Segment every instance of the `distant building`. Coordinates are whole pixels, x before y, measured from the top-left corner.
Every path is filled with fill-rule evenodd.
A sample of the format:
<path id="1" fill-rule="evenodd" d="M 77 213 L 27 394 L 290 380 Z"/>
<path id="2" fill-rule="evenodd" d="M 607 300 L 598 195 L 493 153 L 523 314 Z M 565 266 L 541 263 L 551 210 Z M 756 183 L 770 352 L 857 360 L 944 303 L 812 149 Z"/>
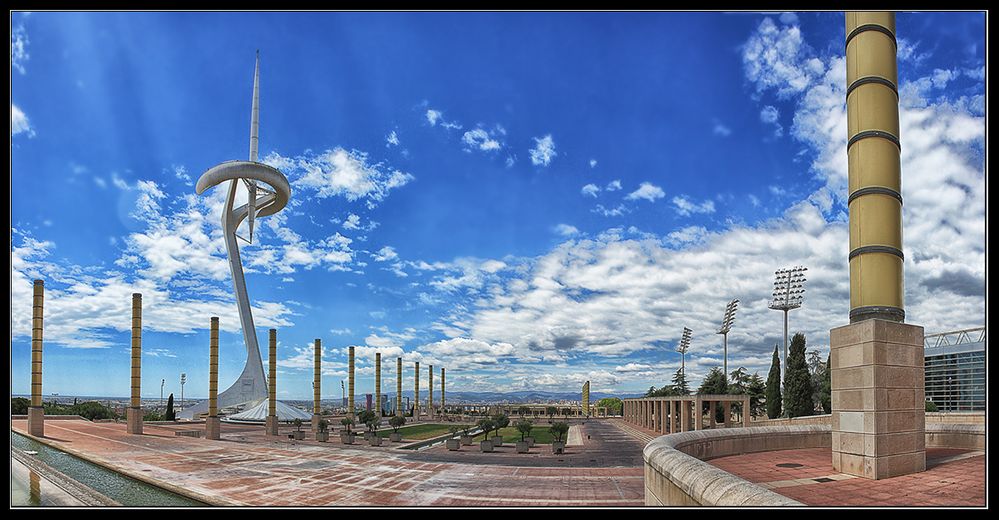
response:
<path id="1" fill-rule="evenodd" d="M 925 398 L 935 403 L 941 412 L 967 411 L 984 411 L 986 405 L 985 382 L 985 351 L 986 331 L 985 327 L 928 335 L 924 339 Z"/>

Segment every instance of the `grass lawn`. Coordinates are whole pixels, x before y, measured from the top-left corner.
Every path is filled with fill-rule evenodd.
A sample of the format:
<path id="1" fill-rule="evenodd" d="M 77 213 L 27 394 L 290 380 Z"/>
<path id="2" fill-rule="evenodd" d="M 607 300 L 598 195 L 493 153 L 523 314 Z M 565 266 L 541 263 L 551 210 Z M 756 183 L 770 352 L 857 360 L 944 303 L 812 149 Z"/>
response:
<path id="1" fill-rule="evenodd" d="M 423 424 L 409 425 L 399 428 L 399 433 L 401 433 L 404 439 L 419 440 L 423 440 L 449 433 L 449 428 L 454 425 L 444 424 Z M 388 438 L 393 431 L 391 428 L 378 431 L 379 437 Z"/>
<path id="2" fill-rule="evenodd" d="M 549 425 L 537 425 L 533 426 L 530 436 L 534 437 L 536 444 L 551 444 L 553 439 L 551 434 L 548 431 Z M 521 433 L 514 427 L 510 426 L 499 430 L 499 435 L 503 437 L 503 443 L 513 443 L 521 441 Z M 484 435 L 479 435 L 474 438 L 475 443 L 484 439 Z M 490 433 L 490 438 L 495 437 L 496 431 Z M 563 443 L 566 439 L 563 436 Z"/>

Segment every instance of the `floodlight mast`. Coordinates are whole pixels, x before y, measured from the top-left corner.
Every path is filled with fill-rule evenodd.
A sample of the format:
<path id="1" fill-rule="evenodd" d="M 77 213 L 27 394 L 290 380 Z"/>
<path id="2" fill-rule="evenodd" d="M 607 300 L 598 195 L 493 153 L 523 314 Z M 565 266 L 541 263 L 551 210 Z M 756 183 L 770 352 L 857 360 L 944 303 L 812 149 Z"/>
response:
<path id="1" fill-rule="evenodd" d="M 788 349 L 788 311 L 800 307 L 803 299 L 805 277 L 804 272 L 808 268 L 801 266 L 796 266 L 792 268 L 783 268 L 775 271 L 773 298 L 768 307 L 774 310 L 782 310 L 784 314 L 784 349 L 782 371 L 786 370 Z"/>
<path id="2" fill-rule="evenodd" d="M 734 323 L 735 315 L 739 301 L 738 299 L 734 299 L 728 303 L 721 328 L 716 332 L 723 335 L 723 371 L 726 383 L 728 382 L 727 359 L 727 335 Z"/>
<path id="3" fill-rule="evenodd" d="M 681 371 L 685 380 L 685 355 L 688 350 L 692 332 L 692 330 L 684 326 L 682 337 L 676 351 L 677 352 L 681 353 Z"/>

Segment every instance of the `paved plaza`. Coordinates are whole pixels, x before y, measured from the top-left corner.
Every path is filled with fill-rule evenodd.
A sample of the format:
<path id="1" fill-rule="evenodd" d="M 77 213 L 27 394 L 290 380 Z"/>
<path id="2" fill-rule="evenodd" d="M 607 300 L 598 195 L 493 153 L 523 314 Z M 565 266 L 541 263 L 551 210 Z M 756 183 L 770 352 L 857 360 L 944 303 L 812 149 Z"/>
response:
<path id="1" fill-rule="evenodd" d="M 490 454 L 478 453 L 478 446 L 464 446 L 460 452 L 449 452 L 442 446 L 411 453 L 393 446 L 345 446 L 332 436 L 329 443 L 264 436 L 262 426 L 223 424 L 221 441 L 175 435 L 176 430 L 204 429 L 204 425 L 145 425 L 143 435 L 127 435 L 124 424 L 66 420 L 46 422 L 46 441 L 56 447 L 110 467 L 120 472 L 217 505 L 324 506 L 642 506 L 644 501 L 642 458 L 643 442 L 618 427 L 619 420 L 588 421 L 578 427 L 582 446 L 569 446 L 565 455 L 551 455 L 549 446 L 536 446 L 530 454 L 518 455 L 511 443 Z M 14 420 L 12 429 L 25 434 L 27 426 L 25 420 Z M 282 427 L 282 433 L 295 429 Z"/>

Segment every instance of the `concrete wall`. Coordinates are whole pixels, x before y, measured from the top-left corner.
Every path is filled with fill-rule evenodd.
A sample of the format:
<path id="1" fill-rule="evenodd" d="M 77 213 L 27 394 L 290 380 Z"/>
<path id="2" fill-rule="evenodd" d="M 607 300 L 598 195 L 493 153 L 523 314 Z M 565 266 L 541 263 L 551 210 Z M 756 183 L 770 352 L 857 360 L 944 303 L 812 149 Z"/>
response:
<path id="1" fill-rule="evenodd" d="M 927 424 L 925 435 L 925 447 L 930 448 L 953 448 L 984 451 L 986 447 L 985 424 L 939 424 Z"/>
<path id="2" fill-rule="evenodd" d="M 925 424 L 985 424 L 985 416 L 984 412 L 925 412 Z M 801 425 L 831 425 L 831 414 L 809 416 L 793 418 L 764 419 L 756 420 L 751 421 L 751 426 L 778 426 Z"/>

